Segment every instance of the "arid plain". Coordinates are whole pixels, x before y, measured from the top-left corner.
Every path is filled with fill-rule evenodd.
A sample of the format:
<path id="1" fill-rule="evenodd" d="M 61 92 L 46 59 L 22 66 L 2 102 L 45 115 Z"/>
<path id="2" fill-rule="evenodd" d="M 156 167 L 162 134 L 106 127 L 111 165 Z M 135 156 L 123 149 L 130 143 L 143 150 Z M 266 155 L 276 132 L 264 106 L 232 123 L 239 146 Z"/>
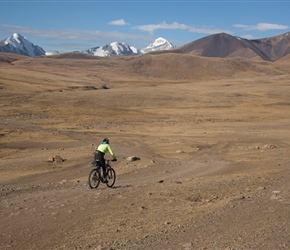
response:
<path id="1" fill-rule="evenodd" d="M 1 185 L 0 222 L 0 249 L 223 249 L 290 249 L 290 132 L 290 56 L 285 57 L 275 62 L 256 61 L 239 58 L 227 59 L 208 58 L 181 54 L 167 54 L 101 58 L 75 53 L 46 57 L 31 58 L 0 53 L 0 181 Z M 107 136 L 119 161 L 112 164 L 117 174 L 117 180 L 114 188 L 110 189 L 103 184 L 93 190 L 88 187 L 87 180 L 93 158 L 92 151 Z M 64 161 L 60 163 L 52 163 L 47 160 L 53 155 L 60 155 Z M 126 159 L 130 156 L 139 156 L 140 160 L 131 162 Z"/>

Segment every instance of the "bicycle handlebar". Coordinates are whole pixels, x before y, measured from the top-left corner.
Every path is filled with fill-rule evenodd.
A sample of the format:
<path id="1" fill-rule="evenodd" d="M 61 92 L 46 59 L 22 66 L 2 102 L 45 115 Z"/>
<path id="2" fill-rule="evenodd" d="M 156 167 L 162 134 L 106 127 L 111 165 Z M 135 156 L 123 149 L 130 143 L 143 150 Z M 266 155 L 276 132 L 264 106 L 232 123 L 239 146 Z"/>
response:
<path id="1" fill-rule="evenodd" d="M 105 158 L 105 162 L 108 164 L 112 161 L 113 162 L 117 161 L 117 159 L 113 159 L 113 160 L 108 159 L 106 160 Z"/>

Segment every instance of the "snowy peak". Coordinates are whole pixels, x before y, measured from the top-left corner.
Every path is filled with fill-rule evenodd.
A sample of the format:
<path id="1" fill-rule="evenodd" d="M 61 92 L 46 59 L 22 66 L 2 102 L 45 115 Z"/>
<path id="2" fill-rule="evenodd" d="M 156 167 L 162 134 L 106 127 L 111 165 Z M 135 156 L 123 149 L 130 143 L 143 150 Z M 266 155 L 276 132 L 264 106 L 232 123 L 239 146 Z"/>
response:
<path id="1" fill-rule="evenodd" d="M 141 50 L 141 53 L 147 53 L 155 51 L 168 50 L 173 49 L 174 47 L 170 42 L 165 39 L 161 37 L 159 37 L 151 44 L 145 48 Z"/>
<path id="2" fill-rule="evenodd" d="M 5 44 L 10 44 L 14 46 L 15 47 L 16 47 L 24 41 L 27 39 L 21 35 L 17 33 L 15 33 L 10 37 L 9 37 L 5 40 Z"/>
<path id="3" fill-rule="evenodd" d="M 132 48 L 127 44 L 123 42 L 122 43 L 118 42 L 113 42 L 109 44 L 102 47 L 96 47 L 89 49 L 85 51 L 84 52 L 92 55 L 105 57 L 106 56 L 113 56 L 126 55 L 135 54 L 136 49 L 133 46 Z"/>
<path id="4" fill-rule="evenodd" d="M 15 32 L 12 36 L 7 38 L 0 42 L 0 51 L 3 52 L 7 52 L 19 54 L 27 56 L 36 56 L 45 55 L 45 51 L 40 47 L 32 43 L 25 37 Z"/>
<path id="5" fill-rule="evenodd" d="M 114 42 L 110 44 L 110 46 L 113 52 L 114 50 L 118 56 L 120 54 L 125 54 L 129 53 L 131 54 L 133 52 L 128 44 L 124 43 Z"/>

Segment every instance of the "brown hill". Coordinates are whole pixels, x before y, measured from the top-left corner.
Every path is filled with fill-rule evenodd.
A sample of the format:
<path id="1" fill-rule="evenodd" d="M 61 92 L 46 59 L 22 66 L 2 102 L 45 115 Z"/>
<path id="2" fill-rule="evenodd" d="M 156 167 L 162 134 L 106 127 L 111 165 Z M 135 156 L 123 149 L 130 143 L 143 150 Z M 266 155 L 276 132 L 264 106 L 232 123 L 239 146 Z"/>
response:
<path id="1" fill-rule="evenodd" d="M 285 61 L 286 63 L 286 61 L 290 62 L 290 54 L 287 55 L 283 57 L 278 60 L 277 61 L 277 62 L 281 61 Z"/>
<path id="2" fill-rule="evenodd" d="M 251 60 L 243 58 L 213 58 L 197 56 L 190 54 L 172 53 L 148 54 L 137 56 L 111 57 L 100 57 L 92 56 L 81 53 L 65 53 L 67 54 L 39 57 L 27 57 L 10 54 L 10 57 L 6 57 L 7 62 L 12 61 L 14 66 L 17 66 L 18 73 L 23 72 L 23 78 L 29 72 L 36 72 L 32 81 L 39 82 L 38 77 L 50 78 L 50 83 L 54 85 L 62 85 L 68 81 L 69 74 L 76 73 L 74 77 L 75 86 L 82 83 L 99 88 L 104 85 L 116 82 L 125 82 L 128 77 L 131 79 L 141 79 L 150 81 L 153 79 L 165 79 L 171 81 L 191 81 L 224 79 L 234 77 L 244 77 L 272 75 L 280 75 L 288 72 L 287 67 L 275 66 L 270 62 Z M 81 73 L 84 68 L 87 72 L 85 76 Z M 64 74 L 64 67 L 68 74 Z M 55 73 L 50 76 L 51 72 Z"/>
<path id="3" fill-rule="evenodd" d="M 15 61 L 27 58 L 26 56 L 20 55 L 14 53 L 10 53 L 0 52 L 0 63 L 11 63 Z"/>
<path id="4" fill-rule="evenodd" d="M 203 56 L 208 57 L 219 57 L 223 58 L 234 57 L 238 56 L 253 59 L 261 59 L 259 55 L 249 47 L 249 45 L 245 39 L 234 37 L 225 33 L 219 33 L 221 34 L 216 34 L 205 37 L 185 45 L 179 48 L 175 49 L 176 52 L 181 53 L 187 53 L 195 55 Z"/>
<path id="5" fill-rule="evenodd" d="M 83 82 L 88 81 L 91 85 L 96 81 L 102 84 L 106 84 L 110 82 L 119 82 L 128 77 L 132 78 L 153 79 L 166 79 L 172 81 L 180 81 L 189 80 L 194 81 L 203 80 L 222 79 L 239 76 L 280 75 L 287 71 L 287 67 L 276 67 L 270 62 L 251 60 L 243 58 L 218 58 L 198 56 L 190 54 L 174 53 L 160 53 L 148 54 L 137 56 L 109 57 L 98 57 L 75 52 L 73 53 L 67 53 L 59 55 L 36 57 L 31 57 L 19 56 L 14 54 L 2 53 L 4 62 L 11 62 L 20 70 L 37 72 L 40 75 L 50 74 L 52 72 L 61 77 L 55 78 L 59 80 L 63 77 L 62 81 L 67 82 L 67 76 L 63 73 L 63 68 L 72 73 L 80 72 L 82 67 L 87 70 L 87 75 L 84 80 L 82 75 L 76 75 L 74 78 L 76 82 Z M 35 80 L 38 78 L 36 74 Z M 94 75 L 98 72 L 97 76 Z"/>
<path id="6" fill-rule="evenodd" d="M 281 35 L 269 38 L 250 40 L 232 36 L 224 33 L 221 33 L 208 36 L 192 42 L 180 47 L 173 50 L 174 53 L 188 53 L 190 54 L 208 57 L 213 57 L 228 58 L 239 57 L 258 60 L 274 61 L 290 53 L 290 33 L 286 33 Z"/>
<path id="7" fill-rule="evenodd" d="M 121 64 L 118 64 L 115 68 L 122 74 L 126 73 L 130 75 L 136 75 L 149 78 L 160 78 L 176 80 L 205 80 L 227 78 L 240 75 L 269 75 L 267 74 L 275 75 L 284 74 L 281 69 L 273 67 L 270 62 L 263 62 L 255 61 L 243 58 L 212 58 L 197 56 L 191 54 L 169 53 L 160 54 L 157 53 L 153 54 L 147 54 L 137 57 L 133 57 Z"/>
<path id="8" fill-rule="evenodd" d="M 289 54 L 290 54 L 290 32 L 284 34 L 268 38 L 259 39 L 255 40 L 250 40 L 251 44 L 258 48 L 264 53 L 268 55 L 271 60 L 271 61 L 275 61 Z"/>

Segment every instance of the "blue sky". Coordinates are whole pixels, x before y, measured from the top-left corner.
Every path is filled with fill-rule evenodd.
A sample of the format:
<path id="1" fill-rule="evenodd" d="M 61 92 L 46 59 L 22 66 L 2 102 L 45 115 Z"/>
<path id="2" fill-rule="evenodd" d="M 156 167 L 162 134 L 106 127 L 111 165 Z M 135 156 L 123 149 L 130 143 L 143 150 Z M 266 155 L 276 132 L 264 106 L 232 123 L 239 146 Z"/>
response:
<path id="1" fill-rule="evenodd" d="M 56 50 L 62 52 L 86 50 L 93 47 L 105 45 L 115 41 L 124 42 L 139 49 L 146 47 L 158 37 L 162 37 L 168 40 L 177 47 L 209 35 L 224 32 L 231 35 L 251 39 L 265 38 L 282 34 L 290 31 L 290 0 L 282 1 L 262 1 L 258 0 L 240 1 L 236 0 L 228 1 L 162 1 L 154 0 L 143 1 L 139 0 L 131 1 L 114 0 L 100 1 L 36 0 L 27 1 L 22 0 L 0 0 L 0 41 L 18 32 L 36 45 L 40 46 L 46 51 Z"/>

